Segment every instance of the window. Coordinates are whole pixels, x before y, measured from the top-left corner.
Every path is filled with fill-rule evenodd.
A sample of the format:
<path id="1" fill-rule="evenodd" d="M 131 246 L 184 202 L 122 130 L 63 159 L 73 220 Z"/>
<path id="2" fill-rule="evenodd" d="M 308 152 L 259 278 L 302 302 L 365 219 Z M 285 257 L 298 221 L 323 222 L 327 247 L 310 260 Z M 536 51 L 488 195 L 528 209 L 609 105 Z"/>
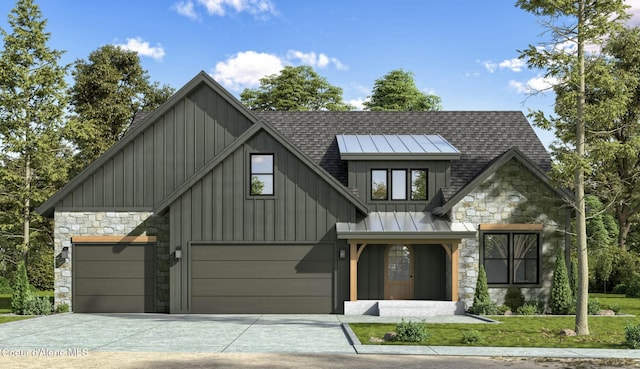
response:
<path id="1" fill-rule="evenodd" d="M 387 170 L 371 170 L 371 198 L 374 200 L 387 200 Z"/>
<path id="2" fill-rule="evenodd" d="M 391 190 L 392 188 L 391 199 L 394 200 L 407 200 L 407 170 L 391 170 Z"/>
<path id="3" fill-rule="evenodd" d="M 423 169 L 415 169 L 411 171 L 411 200 L 427 200 L 427 171 Z"/>
<path id="4" fill-rule="evenodd" d="M 483 249 L 482 253 L 483 259 L 483 263 L 487 276 L 487 282 L 490 284 L 535 284 L 539 283 L 540 239 L 540 234 L 536 232 L 484 232 L 482 236 Z"/>
<path id="5" fill-rule="evenodd" d="M 250 154 L 250 174 L 251 178 L 250 189 L 250 195 L 255 196 L 266 196 L 274 194 L 274 167 L 273 154 Z"/>
<path id="6" fill-rule="evenodd" d="M 427 200 L 427 169 L 373 169 L 371 172 L 371 200 L 387 200 L 400 201 L 404 200 L 419 201 L 423 201 Z"/>

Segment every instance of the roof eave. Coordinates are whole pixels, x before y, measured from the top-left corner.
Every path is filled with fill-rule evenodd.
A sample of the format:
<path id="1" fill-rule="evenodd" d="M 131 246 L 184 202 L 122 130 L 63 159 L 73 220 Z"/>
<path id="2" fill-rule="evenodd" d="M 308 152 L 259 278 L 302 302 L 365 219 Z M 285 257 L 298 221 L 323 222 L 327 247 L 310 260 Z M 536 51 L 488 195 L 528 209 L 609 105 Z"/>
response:
<path id="1" fill-rule="evenodd" d="M 475 238 L 477 233 L 476 231 L 426 232 L 414 232 L 392 231 L 368 232 L 370 231 L 338 231 L 337 234 L 338 239 L 378 239 L 382 240 L 389 239 L 425 240 L 454 240 L 470 238 Z"/>
<path id="2" fill-rule="evenodd" d="M 384 153 L 380 154 L 364 153 L 341 153 L 340 156 L 341 160 L 372 160 L 370 161 L 383 160 L 387 161 L 394 160 L 459 160 L 462 154 L 458 153 L 425 153 L 421 154 L 417 153 Z"/>

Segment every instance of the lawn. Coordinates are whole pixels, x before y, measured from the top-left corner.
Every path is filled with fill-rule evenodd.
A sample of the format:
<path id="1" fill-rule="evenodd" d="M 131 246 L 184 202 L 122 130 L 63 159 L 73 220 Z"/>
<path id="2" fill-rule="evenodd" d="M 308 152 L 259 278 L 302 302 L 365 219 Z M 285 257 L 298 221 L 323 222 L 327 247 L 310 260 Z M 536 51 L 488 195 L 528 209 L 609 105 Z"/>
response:
<path id="1" fill-rule="evenodd" d="M 0 294 L 0 314 L 6 314 L 11 313 L 11 294 Z M 6 315 L 4 316 L 0 315 L 0 324 L 12 321 L 26 319 L 32 316 L 18 316 Z M 47 296 L 51 298 L 53 297 L 53 291 L 36 291 L 37 295 L 42 296 Z"/>
<path id="2" fill-rule="evenodd" d="M 411 344 L 441 346 L 462 346 L 462 333 L 471 330 L 477 330 L 483 339 L 474 346 L 515 347 L 547 347 L 570 348 L 624 348 L 625 334 L 624 328 L 627 323 L 640 324 L 640 298 L 626 298 L 622 295 L 613 295 L 591 294 L 590 297 L 599 299 L 601 307 L 605 308 L 609 305 L 620 305 L 620 314 L 633 314 L 637 317 L 623 316 L 608 317 L 602 316 L 589 316 L 590 336 L 565 337 L 558 334 L 562 328 L 575 328 L 575 316 L 557 317 L 535 316 L 491 316 L 502 324 L 426 324 L 428 330 L 431 334 L 430 338 L 422 342 Z M 395 330 L 395 324 L 368 324 L 358 323 L 349 325 L 363 344 L 377 344 L 369 342 L 372 337 L 381 338 L 387 333 Z M 383 344 L 407 344 L 398 342 L 384 342 Z"/>

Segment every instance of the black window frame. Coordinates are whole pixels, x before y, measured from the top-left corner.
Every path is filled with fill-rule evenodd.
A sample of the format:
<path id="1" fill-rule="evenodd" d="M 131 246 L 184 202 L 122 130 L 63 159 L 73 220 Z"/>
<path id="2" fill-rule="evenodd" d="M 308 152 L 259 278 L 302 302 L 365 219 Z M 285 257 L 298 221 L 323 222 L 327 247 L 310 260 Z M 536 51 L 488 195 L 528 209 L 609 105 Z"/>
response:
<path id="1" fill-rule="evenodd" d="M 408 170 L 408 201 L 427 201 L 429 196 L 428 194 L 429 190 L 428 169 L 426 168 L 412 168 Z M 423 199 L 417 199 L 413 197 L 413 171 L 423 171 L 425 174 L 425 194 Z"/>
<path id="2" fill-rule="evenodd" d="M 373 201 L 387 201 L 389 198 L 389 169 L 385 168 L 372 168 L 370 171 L 370 186 L 369 184 L 370 199 Z M 374 182 L 373 177 L 375 171 L 384 172 L 385 172 L 385 197 L 383 198 L 374 198 L 373 196 L 374 192 L 373 187 Z"/>
<path id="3" fill-rule="evenodd" d="M 480 250 L 480 262 L 483 266 L 487 275 L 487 284 L 492 287 L 529 286 L 539 286 L 541 282 L 541 271 L 542 239 L 541 232 L 537 231 L 521 231 L 494 230 L 490 231 L 484 231 L 480 232 L 481 247 Z M 487 258 L 485 244 L 487 235 L 507 235 L 508 244 L 507 249 L 507 258 Z M 536 236 L 536 258 L 526 257 L 528 253 L 523 254 L 525 257 L 516 258 L 514 251 L 514 237 L 518 235 Z M 491 282 L 489 279 L 490 273 L 487 269 L 486 260 L 507 260 L 507 278 L 506 282 Z M 517 281 L 515 265 L 515 260 L 520 260 L 524 262 L 532 260 L 536 260 L 535 271 L 536 281 L 525 281 L 521 282 Z"/>
<path id="4" fill-rule="evenodd" d="M 388 189 L 388 198 L 392 201 L 408 201 L 409 197 L 407 185 L 410 182 L 408 176 L 408 170 L 404 168 L 391 168 L 389 173 L 390 185 L 388 188 L 390 188 L 390 192 Z M 404 187 L 404 198 L 394 198 L 393 194 L 395 185 L 394 182 L 394 172 L 404 172 L 404 183 L 402 183 L 400 187 Z"/>
<path id="5" fill-rule="evenodd" d="M 275 178 L 275 154 L 268 152 L 264 153 L 260 152 L 255 152 L 249 154 L 249 182 L 248 187 L 249 196 L 254 197 L 271 197 L 275 196 L 276 187 Z M 252 188 L 253 176 L 271 176 L 272 189 L 271 193 L 254 193 Z M 253 163 L 253 156 L 271 156 L 271 172 L 254 172 Z"/>
<path id="6" fill-rule="evenodd" d="M 368 191 L 370 200 L 378 202 L 384 201 L 395 202 L 423 202 L 429 200 L 429 183 L 428 176 L 429 170 L 426 168 L 406 167 L 390 168 L 374 168 L 369 169 L 369 176 Z M 385 198 L 373 198 L 373 176 L 375 171 L 385 172 L 386 189 Z M 421 171 L 425 173 L 425 193 L 423 199 L 414 198 L 412 189 L 413 185 L 412 176 L 415 171 Z M 393 198 L 394 185 L 393 176 L 394 171 L 405 172 L 405 180 L 402 186 L 404 187 L 405 197 L 400 199 Z"/>

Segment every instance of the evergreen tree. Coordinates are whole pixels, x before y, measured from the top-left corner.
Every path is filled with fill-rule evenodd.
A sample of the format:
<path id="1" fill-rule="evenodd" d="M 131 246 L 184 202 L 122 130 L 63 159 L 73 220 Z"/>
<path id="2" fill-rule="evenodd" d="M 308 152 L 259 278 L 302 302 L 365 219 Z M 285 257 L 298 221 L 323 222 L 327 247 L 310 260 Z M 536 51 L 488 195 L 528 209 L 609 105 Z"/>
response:
<path id="1" fill-rule="evenodd" d="M 491 303 L 488 287 L 486 272 L 483 266 L 480 265 L 478 273 L 478 277 L 475 290 L 474 297 L 474 304 L 478 303 L 482 304 Z"/>
<path id="2" fill-rule="evenodd" d="M 19 315 L 25 315 L 26 303 L 30 295 L 29 286 L 26 269 L 24 262 L 20 261 L 18 264 L 17 269 L 15 273 L 14 280 L 12 286 L 13 291 L 11 303 L 12 312 Z"/>
<path id="3" fill-rule="evenodd" d="M 557 254 L 553 278 L 549 301 L 549 306 L 553 314 L 560 315 L 565 315 L 571 313 L 573 302 L 573 298 L 568 276 L 563 250 L 561 248 Z"/>
<path id="4" fill-rule="evenodd" d="M 46 235 L 50 230 L 48 222 L 31 210 L 48 198 L 67 178 L 67 163 L 64 159 L 65 150 L 60 133 L 63 115 L 66 107 L 65 82 L 66 67 L 60 66 L 58 61 L 62 53 L 47 46 L 51 35 L 45 31 L 46 23 L 38 7 L 32 0 L 18 0 L 8 17 L 9 30 L 1 29 L 5 47 L 0 52 L 0 154 L 0 179 L 2 186 L 0 201 L 3 212 L 0 233 L 6 244 L 14 243 L 25 262 L 32 242 L 32 236 L 46 239 Z"/>

